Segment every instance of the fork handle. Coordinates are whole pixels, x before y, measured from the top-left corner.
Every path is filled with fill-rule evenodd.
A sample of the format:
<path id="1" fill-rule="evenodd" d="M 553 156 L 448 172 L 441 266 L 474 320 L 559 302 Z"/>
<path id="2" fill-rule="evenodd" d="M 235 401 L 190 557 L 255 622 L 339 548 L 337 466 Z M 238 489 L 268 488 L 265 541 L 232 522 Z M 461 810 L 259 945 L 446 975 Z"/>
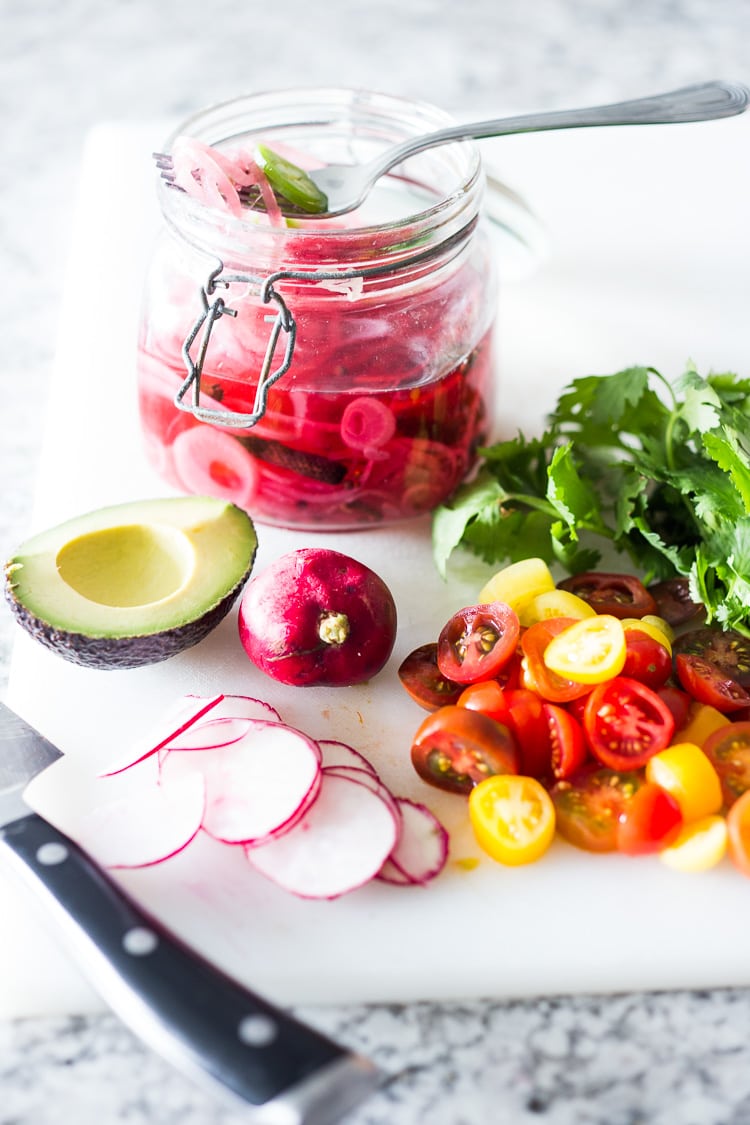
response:
<path id="1" fill-rule="evenodd" d="M 381 175 L 408 157 L 426 149 L 458 140 L 478 139 L 529 132 L 612 125 L 662 124 L 691 122 L 729 117 L 744 112 L 750 101 L 750 90 L 738 82 L 713 81 L 689 86 L 661 94 L 598 106 L 533 113 L 452 126 L 427 134 L 420 138 L 409 139 L 388 150 L 384 157 L 387 162 L 379 166 L 377 176 Z"/>

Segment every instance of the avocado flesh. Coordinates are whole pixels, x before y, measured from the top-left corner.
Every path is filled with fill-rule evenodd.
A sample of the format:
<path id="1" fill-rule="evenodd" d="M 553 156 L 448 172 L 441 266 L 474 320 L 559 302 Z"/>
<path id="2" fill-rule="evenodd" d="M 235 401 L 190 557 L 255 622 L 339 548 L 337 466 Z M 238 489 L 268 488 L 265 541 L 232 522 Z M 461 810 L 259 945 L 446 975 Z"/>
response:
<path id="1" fill-rule="evenodd" d="M 17 620 L 37 641 L 75 663 L 97 668 L 130 668 L 162 661 L 202 640 L 229 612 L 252 570 L 257 544 L 254 526 L 246 512 L 220 499 L 193 496 L 127 503 L 90 512 L 34 536 L 22 544 L 5 566 L 5 595 Z"/>

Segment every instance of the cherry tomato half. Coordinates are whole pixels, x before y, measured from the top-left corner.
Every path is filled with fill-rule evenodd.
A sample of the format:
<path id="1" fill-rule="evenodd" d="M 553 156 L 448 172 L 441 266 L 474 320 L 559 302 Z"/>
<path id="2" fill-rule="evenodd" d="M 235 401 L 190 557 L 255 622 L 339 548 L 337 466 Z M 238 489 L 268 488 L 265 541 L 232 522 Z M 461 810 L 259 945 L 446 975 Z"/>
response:
<path id="1" fill-rule="evenodd" d="M 632 770 L 644 766 L 651 757 L 669 745 L 675 726 L 672 712 L 655 692 L 636 680 L 621 675 L 594 688 L 586 704 L 583 725 L 590 749 L 599 762 L 612 769 Z"/>
<path id="2" fill-rule="evenodd" d="M 555 809 L 549 794 L 540 783 L 533 778 L 506 774 L 490 777 L 480 782 L 469 795 L 469 815 L 476 839 L 485 852 L 501 863 L 514 866 L 530 863 L 540 858 L 551 845 L 555 831 Z"/>
<path id="3" fill-rule="evenodd" d="M 558 586 L 575 594 L 591 605 L 599 613 L 608 614 L 619 618 L 640 617 L 657 612 L 657 603 L 638 577 L 624 574 L 592 571 L 574 575 L 559 582 Z"/>
<path id="4" fill-rule="evenodd" d="M 437 642 L 437 660 L 440 671 L 446 678 L 465 684 L 494 677 L 514 655 L 520 635 L 520 624 L 516 612 L 503 602 L 490 602 L 463 608 L 455 613 L 442 629 Z"/>
<path id="5" fill-rule="evenodd" d="M 544 657 L 545 651 L 552 640 L 575 622 L 572 618 L 553 618 L 540 621 L 529 627 L 521 636 L 521 646 L 526 662 L 526 686 L 531 688 L 548 702 L 565 703 L 591 692 L 591 685 L 574 681 L 558 675 L 546 665 Z"/>
<path id="6" fill-rule="evenodd" d="M 659 696 L 671 711 L 675 721 L 675 730 L 679 731 L 687 723 L 693 701 L 689 694 L 671 684 L 665 684 L 656 690 Z"/>
<path id="7" fill-rule="evenodd" d="M 750 721 L 730 723 L 712 733 L 703 744 L 703 751 L 712 763 L 719 776 L 725 805 L 730 808 L 746 791 L 750 790 Z"/>
<path id="8" fill-rule="evenodd" d="M 648 633 L 633 627 L 625 629 L 625 643 L 626 647 L 625 660 L 622 670 L 623 675 L 637 680 L 656 690 L 660 689 L 669 678 L 672 672 L 672 657 L 666 647 Z"/>
<path id="9" fill-rule="evenodd" d="M 622 671 L 626 656 L 625 632 L 620 619 L 608 614 L 600 613 L 573 623 L 552 639 L 544 651 L 543 658 L 545 666 L 558 675 L 578 683 L 595 684 L 608 680 Z"/>
<path id="10" fill-rule="evenodd" d="M 733 864 L 742 874 L 750 876 L 750 792 L 746 792 L 731 806 L 726 817 L 728 854 Z"/>
<path id="11" fill-rule="evenodd" d="M 404 659 L 398 670 L 398 675 L 402 685 L 411 697 L 424 709 L 432 711 L 442 706 L 456 702 L 463 689 L 463 685 L 450 680 L 443 676 L 437 665 L 437 643 L 430 642 L 415 649 Z"/>
<path id="12" fill-rule="evenodd" d="M 588 755 L 582 725 L 576 717 L 561 706 L 550 703 L 543 703 L 542 712 L 547 724 L 549 743 L 549 763 L 552 776 L 557 779 L 567 779 L 574 775 L 583 765 Z"/>
<path id="13" fill-rule="evenodd" d="M 690 596 L 688 579 L 681 575 L 649 585 L 648 591 L 656 602 L 658 615 L 665 619 L 671 626 L 681 625 L 700 616 L 704 613 L 703 605 L 692 600 Z"/>
<path id="14" fill-rule="evenodd" d="M 683 823 L 683 814 L 676 798 L 655 784 L 646 781 L 625 804 L 620 815 L 617 832 L 617 850 L 630 855 L 648 854 L 659 851 L 673 842 L 679 834 Z"/>
<path id="15" fill-rule="evenodd" d="M 724 713 L 731 713 L 750 705 L 750 693 L 735 679 L 715 664 L 700 656 L 679 652 L 674 656 L 674 666 L 681 685 L 696 701 L 707 704 Z"/>
<path id="16" fill-rule="evenodd" d="M 423 780 L 437 787 L 453 792 L 466 794 L 480 781 L 491 775 L 519 772 L 520 758 L 515 741 L 508 728 L 480 712 L 448 704 L 425 718 L 416 733 L 411 749 L 411 757 L 415 770 Z"/>
<path id="17" fill-rule="evenodd" d="M 716 626 L 706 626 L 683 633 L 673 644 L 673 655 L 682 654 L 699 657 L 711 664 L 725 677 L 733 679 L 744 687 L 750 686 L 750 639 L 734 630 L 724 630 Z"/>
<path id="18" fill-rule="evenodd" d="M 560 781 L 549 790 L 556 812 L 557 828 L 561 836 L 574 846 L 590 852 L 611 852 L 617 850 L 620 818 L 626 805 L 645 782 L 641 772 L 614 770 L 590 763 L 569 779 Z"/>

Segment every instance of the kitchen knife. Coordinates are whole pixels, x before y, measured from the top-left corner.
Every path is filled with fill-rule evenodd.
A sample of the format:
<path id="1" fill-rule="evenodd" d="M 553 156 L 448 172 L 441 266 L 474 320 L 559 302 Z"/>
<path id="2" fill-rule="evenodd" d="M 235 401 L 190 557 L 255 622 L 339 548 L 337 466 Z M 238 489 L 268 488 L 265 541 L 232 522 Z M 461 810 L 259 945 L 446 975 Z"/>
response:
<path id="1" fill-rule="evenodd" d="M 108 1004 L 144 1041 L 194 1078 L 203 1079 L 246 1111 L 248 1121 L 264 1125 L 330 1125 L 367 1096 L 381 1079 L 376 1067 L 367 1059 L 349 1051 L 250 992 L 189 949 L 142 910 L 72 841 L 31 810 L 24 800 L 24 789 L 34 776 L 62 756 L 60 751 L 4 704 L 0 703 L 0 855 L 7 855 L 30 886 L 46 904 L 81 967 Z"/>

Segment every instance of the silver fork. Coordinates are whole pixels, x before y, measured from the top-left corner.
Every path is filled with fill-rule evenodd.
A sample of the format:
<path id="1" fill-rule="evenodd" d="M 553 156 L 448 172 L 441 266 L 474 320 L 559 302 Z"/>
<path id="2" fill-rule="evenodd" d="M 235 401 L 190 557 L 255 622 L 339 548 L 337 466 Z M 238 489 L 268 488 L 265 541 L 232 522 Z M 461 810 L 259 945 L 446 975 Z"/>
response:
<path id="1" fill-rule="evenodd" d="M 406 140 L 386 150 L 368 163 L 358 165 L 330 164 L 306 173 L 327 199 L 327 210 L 313 213 L 302 212 L 279 200 L 282 211 L 298 218 L 319 219 L 348 213 L 361 205 L 378 179 L 411 156 L 430 148 L 461 140 L 485 138 L 523 133 L 597 126 L 681 123 L 722 118 L 744 113 L 750 101 L 750 91 L 738 82 L 712 81 L 642 98 L 592 107 L 542 112 L 456 125 Z M 168 155 L 155 154 L 163 176 L 169 181 L 172 175 Z"/>

